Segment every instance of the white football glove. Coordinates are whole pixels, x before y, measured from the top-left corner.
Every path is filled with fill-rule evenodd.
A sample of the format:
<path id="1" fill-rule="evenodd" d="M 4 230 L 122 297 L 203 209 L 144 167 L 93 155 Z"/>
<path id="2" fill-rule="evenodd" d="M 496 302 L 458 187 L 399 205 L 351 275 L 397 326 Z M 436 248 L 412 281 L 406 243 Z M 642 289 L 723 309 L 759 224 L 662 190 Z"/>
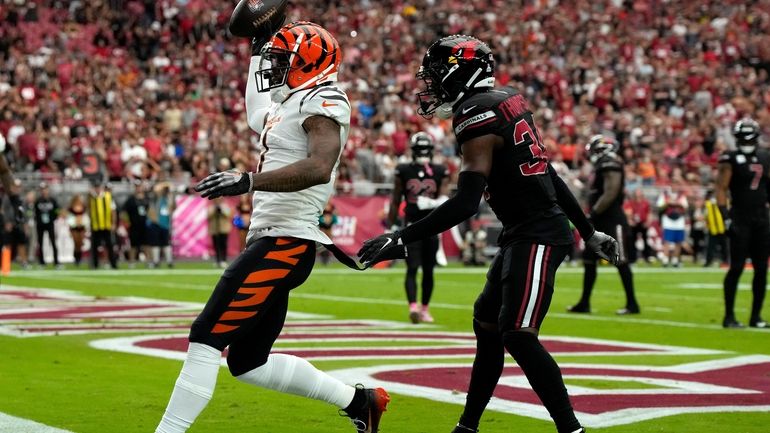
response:
<path id="1" fill-rule="evenodd" d="M 614 265 L 617 265 L 619 261 L 619 247 L 618 243 L 615 239 L 608 235 L 599 231 L 595 231 L 593 235 L 586 241 L 586 247 L 595 252 L 600 257 L 608 261 Z"/>
<path id="2" fill-rule="evenodd" d="M 5 138 L 1 132 L 0 135 L 0 154 L 4 153 L 6 148 L 6 142 Z"/>
<path id="3" fill-rule="evenodd" d="M 417 205 L 418 209 L 422 210 L 426 210 L 433 209 L 439 206 L 443 203 L 448 200 L 448 197 L 443 195 L 436 198 L 435 199 L 423 196 L 417 196 Z"/>

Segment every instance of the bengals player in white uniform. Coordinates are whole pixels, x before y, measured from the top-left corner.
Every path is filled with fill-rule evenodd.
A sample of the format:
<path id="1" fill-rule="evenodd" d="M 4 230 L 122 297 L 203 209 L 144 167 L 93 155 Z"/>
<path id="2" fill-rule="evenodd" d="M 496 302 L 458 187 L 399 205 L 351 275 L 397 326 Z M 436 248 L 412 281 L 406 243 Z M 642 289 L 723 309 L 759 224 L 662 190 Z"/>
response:
<path id="1" fill-rule="evenodd" d="M 260 159 L 257 173 L 243 173 L 233 170 L 212 174 L 195 187 L 203 197 L 233 196 L 253 192 L 253 210 L 246 248 L 224 272 L 204 309 L 192 325 L 187 357 L 165 413 L 155 433 L 177 433 L 186 431 L 212 397 L 223 349 L 228 346 L 227 364 L 232 375 L 245 383 L 320 400 L 336 405 L 349 416 L 358 432 L 377 432 L 380 418 L 390 398 L 382 388 L 372 389 L 349 386 L 317 369 L 304 359 L 284 354 L 270 354 L 271 347 L 282 329 L 287 312 L 289 292 L 307 280 L 315 260 L 315 243 L 332 244 L 318 227 L 318 219 L 333 190 L 335 172 L 350 126 L 350 104 L 345 93 L 334 85 L 342 56 L 338 43 L 326 29 L 309 22 L 296 22 L 284 26 L 268 40 L 254 40 L 246 94 L 247 115 L 250 127 L 260 134 Z"/>

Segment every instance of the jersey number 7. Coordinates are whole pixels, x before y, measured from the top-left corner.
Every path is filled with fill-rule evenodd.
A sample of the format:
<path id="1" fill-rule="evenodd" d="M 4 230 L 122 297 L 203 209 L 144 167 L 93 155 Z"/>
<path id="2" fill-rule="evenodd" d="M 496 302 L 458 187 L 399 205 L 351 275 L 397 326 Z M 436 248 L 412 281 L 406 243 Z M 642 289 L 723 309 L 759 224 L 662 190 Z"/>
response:
<path id="1" fill-rule="evenodd" d="M 546 154 L 546 150 L 542 143 L 538 134 L 533 132 L 529 124 L 526 119 L 521 119 L 516 123 L 514 131 L 514 141 L 516 146 L 529 142 L 529 149 L 532 155 L 532 159 L 528 162 L 523 163 L 519 165 L 520 170 L 523 176 L 528 176 L 545 174 L 547 170 L 547 163 L 548 159 Z"/>

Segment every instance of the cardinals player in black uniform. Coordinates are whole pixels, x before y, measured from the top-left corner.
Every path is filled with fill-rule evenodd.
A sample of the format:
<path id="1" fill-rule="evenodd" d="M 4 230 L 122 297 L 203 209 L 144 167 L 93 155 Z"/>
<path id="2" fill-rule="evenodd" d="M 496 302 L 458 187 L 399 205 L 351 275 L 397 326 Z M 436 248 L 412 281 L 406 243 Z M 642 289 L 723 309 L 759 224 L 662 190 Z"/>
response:
<path id="1" fill-rule="evenodd" d="M 418 132 L 411 137 L 410 144 L 413 162 L 398 165 L 395 174 L 393 194 L 388 218 L 388 222 L 392 229 L 397 229 L 396 224 L 402 198 L 406 200 L 405 213 L 405 225 L 417 222 L 446 200 L 447 178 L 447 170 L 445 166 L 432 163 L 434 145 L 431 136 L 424 132 Z M 429 311 L 429 304 L 434 286 L 434 268 L 436 264 L 436 254 L 439 248 L 439 236 L 431 236 L 407 245 L 408 253 L 406 260 L 407 268 L 405 280 L 405 287 L 409 308 L 409 318 L 414 323 L 434 321 Z M 417 272 L 422 266 L 422 291 L 421 306 L 417 304 Z"/>
<path id="2" fill-rule="evenodd" d="M 752 119 L 744 118 L 735 124 L 733 132 L 738 150 L 723 153 L 720 157 L 715 192 L 716 199 L 722 213 L 730 237 L 730 266 L 724 280 L 725 315 L 723 321 L 724 328 L 739 328 L 744 326 L 735 319 L 734 308 L 738 282 L 742 273 L 747 257 L 751 259 L 754 270 L 752 286 L 753 300 L 749 326 L 759 328 L 767 328 L 768 324 L 760 317 L 766 290 L 768 251 L 770 244 L 770 217 L 768 213 L 770 162 L 770 155 L 764 150 L 757 149 L 760 131 L 758 123 Z M 731 208 L 727 209 L 729 193 Z"/>
<path id="3" fill-rule="evenodd" d="M 586 152 L 594 168 L 594 177 L 590 190 L 589 201 L 591 221 L 598 230 L 612 234 L 619 243 L 619 260 L 617 266 L 626 295 L 626 306 L 615 312 L 620 315 L 640 313 L 640 309 L 635 297 L 632 271 L 627 261 L 630 239 L 628 222 L 623 208 L 624 196 L 624 178 L 623 161 L 619 155 L 619 145 L 613 140 L 597 134 L 591 138 L 586 146 Z M 584 269 L 583 292 L 579 302 L 568 308 L 568 311 L 578 313 L 590 313 L 590 298 L 597 276 L 597 254 L 587 248 L 584 252 Z"/>
<path id="4" fill-rule="evenodd" d="M 462 170 L 459 174 L 456 194 L 420 221 L 401 230 L 366 241 L 359 253 L 362 262 L 368 265 L 384 260 L 402 257 L 406 252 L 404 245 L 442 232 L 474 215 L 483 195 L 504 226 L 499 242 L 501 248 L 490 266 L 485 287 L 475 303 L 473 326 L 478 344 L 464 412 L 453 432 L 458 433 L 476 432 L 480 418 L 503 371 L 505 350 L 511 354 L 524 372 L 531 385 L 554 420 L 559 433 L 584 432 L 574 413 L 557 364 L 538 340 L 538 330 L 550 305 L 556 270 L 572 247 L 573 240 L 568 222 L 572 221 L 586 241 L 587 247 L 613 262 L 617 260 L 617 243 L 609 236 L 594 229 L 566 185 L 550 165 L 531 111 L 525 98 L 511 87 L 494 88 L 494 59 L 490 48 L 484 42 L 469 36 L 456 35 L 439 39 L 428 49 L 417 77 L 425 82 L 427 89 L 419 94 L 421 114 L 453 119 L 453 126 L 462 156 Z"/>

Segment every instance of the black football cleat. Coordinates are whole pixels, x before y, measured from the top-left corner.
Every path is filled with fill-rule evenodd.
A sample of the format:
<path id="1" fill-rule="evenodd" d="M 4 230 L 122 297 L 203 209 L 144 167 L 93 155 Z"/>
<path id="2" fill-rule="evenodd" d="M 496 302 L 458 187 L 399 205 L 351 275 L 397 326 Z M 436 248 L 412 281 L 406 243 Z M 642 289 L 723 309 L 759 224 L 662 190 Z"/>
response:
<path id="1" fill-rule="evenodd" d="M 733 318 L 725 318 L 723 321 L 723 328 L 734 329 L 738 329 L 746 327 L 740 322 Z"/>
<path id="2" fill-rule="evenodd" d="M 466 427 L 458 423 L 452 431 L 452 433 L 478 433 L 478 429 L 472 429 L 468 427 Z"/>
<path id="3" fill-rule="evenodd" d="M 359 410 L 342 410 L 341 412 L 348 416 L 356 429 L 356 433 L 377 433 L 379 430 L 379 425 L 382 413 L 386 411 L 390 398 L 389 394 L 382 388 L 363 388 L 363 385 L 359 384 L 355 387 L 362 390 L 366 398 L 365 404 Z"/>
<path id="4" fill-rule="evenodd" d="M 578 303 L 574 305 L 567 308 L 567 311 L 573 313 L 590 313 L 591 311 L 590 306 Z"/>
<path id="5" fill-rule="evenodd" d="M 770 324 L 769 324 L 761 318 L 758 318 L 750 320 L 749 325 L 749 326 L 753 328 L 766 329 L 770 329 Z"/>
<path id="6" fill-rule="evenodd" d="M 616 312 L 617 315 L 627 315 L 640 314 L 640 309 L 637 305 L 637 307 L 625 307 L 618 310 Z"/>

